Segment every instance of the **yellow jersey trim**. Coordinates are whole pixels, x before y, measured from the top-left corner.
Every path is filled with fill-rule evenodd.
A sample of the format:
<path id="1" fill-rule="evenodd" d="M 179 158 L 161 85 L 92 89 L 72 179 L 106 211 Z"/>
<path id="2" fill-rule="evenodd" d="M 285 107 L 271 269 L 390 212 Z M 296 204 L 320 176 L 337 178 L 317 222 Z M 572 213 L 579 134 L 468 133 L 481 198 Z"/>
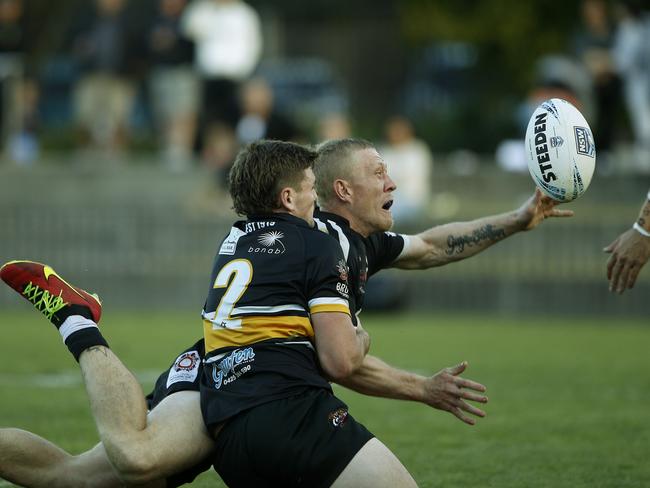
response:
<path id="1" fill-rule="evenodd" d="M 313 313 L 334 312 L 341 312 L 351 316 L 351 313 L 347 305 L 328 303 L 330 304 L 325 304 L 315 305 L 310 308 L 310 313 L 315 314 Z"/>
<path id="2" fill-rule="evenodd" d="M 255 316 L 253 317 L 241 317 L 241 326 L 236 328 L 222 328 L 205 319 L 203 321 L 206 353 L 225 347 L 239 347 L 271 339 L 302 338 L 313 339 L 314 333 L 309 317 L 289 316 Z"/>

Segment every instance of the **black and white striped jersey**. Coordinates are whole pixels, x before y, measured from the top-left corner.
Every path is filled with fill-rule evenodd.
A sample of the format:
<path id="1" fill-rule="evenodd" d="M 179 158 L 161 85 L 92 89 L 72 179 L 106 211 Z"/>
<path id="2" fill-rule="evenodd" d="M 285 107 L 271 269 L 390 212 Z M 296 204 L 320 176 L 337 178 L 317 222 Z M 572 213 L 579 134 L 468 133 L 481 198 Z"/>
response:
<path id="1" fill-rule="evenodd" d="M 338 241 L 348 266 L 348 283 L 350 290 L 349 304 L 356 325 L 356 314 L 360 313 L 363 307 L 367 279 L 382 269 L 389 267 L 400 255 L 406 247 L 408 240 L 408 236 L 387 232 L 381 232 L 373 233 L 367 238 L 351 229 L 347 220 L 339 215 L 322 211 L 317 209 L 313 216 L 318 228 L 332 236 Z"/>

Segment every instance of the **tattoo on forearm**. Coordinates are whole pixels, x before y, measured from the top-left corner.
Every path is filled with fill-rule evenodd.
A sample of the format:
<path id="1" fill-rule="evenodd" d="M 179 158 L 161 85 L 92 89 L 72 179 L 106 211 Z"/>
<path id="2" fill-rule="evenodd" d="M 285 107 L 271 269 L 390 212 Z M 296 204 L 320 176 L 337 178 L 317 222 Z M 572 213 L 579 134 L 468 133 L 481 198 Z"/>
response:
<path id="1" fill-rule="evenodd" d="M 495 228 L 490 224 L 486 225 L 473 231 L 471 235 L 467 235 L 457 236 L 449 235 L 447 239 L 448 249 L 446 250 L 446 254 L 451 255 L 456 254 L 460 254 L 464 251 L 466 247 L 471 247 L 478 245 L 482 242 L 487 240 L 495 242 L 506 237 L 505 230 L 500 228 Z"/>

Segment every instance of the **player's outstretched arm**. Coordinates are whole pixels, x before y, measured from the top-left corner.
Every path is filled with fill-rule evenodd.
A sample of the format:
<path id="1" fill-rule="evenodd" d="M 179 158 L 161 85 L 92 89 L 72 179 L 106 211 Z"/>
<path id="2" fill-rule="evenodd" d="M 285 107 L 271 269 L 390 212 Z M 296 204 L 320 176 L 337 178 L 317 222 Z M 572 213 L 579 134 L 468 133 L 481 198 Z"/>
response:
<path id="1" fill-rule="evenodd" d="M 633 287 L 639 273 L 650 257 L 650 191 L 648 197 L 641 209 L 638 218 L 633 227 L 617 237 L 604 251 L 611 254 L 607 264 L 607 277 L 609 281 L 609 290 L 613 292 L 622 293 L 627 289 Z"/>
<path id="2" fill-rule="evenodd" d="M 409 237 L 409 245 L 402 255 L 396 260 L 393 266 L 405 269 L 423 269 L 443 265 L 470 257 L 517 232 L 534 229 L 545 219 L 551 217 L 570 217 L 574 213 L 569 210 L 561 210 L 557 208 L 558 202 L 542 194 L 540 190 L 536 189 L 534 194 L 519 208 L 511 212 L 486 217 L 468 222 L 456 222 L 433 227 L 419 234 Z"/>
<path id="3" fill-rule="evenodd" d="M 433 376 L 427 377 L 394 368 L 378 358 L 368 355 L 361 366 L 353 375 L 338 383 L 359 393 L 367 395 L 402 400 L 418 401 L 440 410 L 448 411 L 462 421 L 470 425 L 475 425 L 475 419 L 465 413 L 484 418 L 486 412 L 466 402 L 473 401 L 485 404 L 489 400 L 483 393 L 487 390 L 484 385 L 458 376 L 467 368 L 467 362 L 448 368 L 444 368 Z"/>

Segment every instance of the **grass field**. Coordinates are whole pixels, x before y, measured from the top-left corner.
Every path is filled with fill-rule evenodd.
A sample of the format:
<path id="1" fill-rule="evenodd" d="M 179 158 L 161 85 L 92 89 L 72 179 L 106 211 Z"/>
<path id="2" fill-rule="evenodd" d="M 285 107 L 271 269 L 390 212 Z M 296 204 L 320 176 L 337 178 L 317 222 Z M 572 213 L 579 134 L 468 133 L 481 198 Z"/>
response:
<path id="1" fill-rule="evenodd" d="M 471 428 L 448 414 L 416 404 L 364 397 L 339 388 L 337 392 L 350 406 L 351 412 L 398 455 L 422 487 L 613 487 L 650 487 L 650 324 L 648 320 L 502 318 L 478 316 L 442 316 L 432 315 L 365 316 L 364 325 L 373 338 L 372 352 L 395 365 L 427 374 L 465 359 L 471 364 L 465 376 L 487 384 L 490 400 L 487 417 Z M 0 312 L 0 338 L 2 361 L 0 372 L 0 425 L 25 428 L 46 437 L 75 453 L 92 445 L 97 439 L 76 365 L 51 326 L 25 306 L 25 312 Z M 114 350 L 142 380 L 146 391 L 157 373 L 167 366 L 176 353 L 192 343 L 201 330 L 195 314 L 158 313 L 154 315 L 107 313 L 103 320 L 105 334 Z M 195 481 L 194 486 L 223 486 L 212 472 Z"/>

